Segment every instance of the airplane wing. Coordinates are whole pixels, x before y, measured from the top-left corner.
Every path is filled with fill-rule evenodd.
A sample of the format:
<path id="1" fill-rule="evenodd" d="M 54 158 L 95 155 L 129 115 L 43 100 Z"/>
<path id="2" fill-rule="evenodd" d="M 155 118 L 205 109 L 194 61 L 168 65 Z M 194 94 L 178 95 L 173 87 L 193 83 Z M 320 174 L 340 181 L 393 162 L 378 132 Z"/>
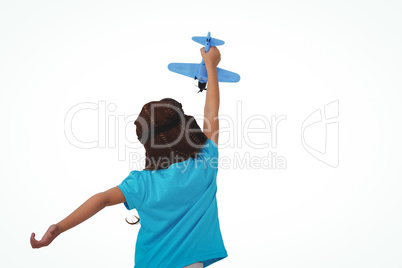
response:
<path id="1" fill-rule="evenodd" d="M 168 65 L 168 69 L 173 72 L 183 75 L 193 78 L 194 78 L 197 76 L 200 64 L 190 63 L 171 63 Z"/>
<path id="2" fill-rule="evenodd" d="M 171 63 L 168 65 L 168 69 L 173 72 L 190 77 L 191 78 L 195 78 L 198 74 L 200 66 L 200 64 L 192 63 Z M 217 68 L 218 80 L 220 82 L 231 82 L 235 83 L 240 81 L 240 77 L 238 74 L 219 68 Z"/>
<path id="3" fill-rule="evenodd" d="M 207 37 L 195 36 L 193 38 L 192 36 L 192 40 L 202 45 L 206 45 L 205 44 Z M 222 40 L 217 39 L 213 38 L 209 38 L 212 40 L 210 42 L 210 46 L 216 46 L 223 45 L 225 42 Z"/>
<path id="4" fill-rule="evenodd" d="M 236 73 L 232 72 L 219 68 L 217 68 L 218 80 L 220 82 L 231 82 L 235 83 L 240 81 L 240 76 Z"/>

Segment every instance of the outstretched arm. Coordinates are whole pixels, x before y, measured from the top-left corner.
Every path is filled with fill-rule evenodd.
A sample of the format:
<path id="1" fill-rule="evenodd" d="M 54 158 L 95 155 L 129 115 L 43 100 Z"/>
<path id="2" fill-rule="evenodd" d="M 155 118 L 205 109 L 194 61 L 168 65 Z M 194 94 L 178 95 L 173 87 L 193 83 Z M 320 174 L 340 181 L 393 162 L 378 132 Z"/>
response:
<path id="1" fill-rule="evenodd" d="M 219 88 L 217 72 L 217 65 L 219 64 L 221 57 L 219 50 L 215 47 L 210 47 L 210 50 L 206 53 L 203 47 L 201 50 L 201 53 L 207 70 L 208 76 L 208 86 L 206 94 L 206 98 L 204 110 L 204 124 L 203 131 L 206 136 L 213 141 L 218 145 L 219 131 L 219 121 L 218 116 L 220 103 L 219 94 Z"/>
<path id="2" fill-rule="evenodd" d="M 60 234 L 72 228 L 88 219 L 107 206 L 115 205 L 126 201 L 124 195 L 118 187 L 115 187 L 103 192 L 96 194 L 90 198 L 79 207 L 76 210 L 63 220 L 56 224 L 51 225 L 40 241 L 35 239 L 35 233 L 32 233 L 30 240 L 32 248 L 40 248 L 48 245 Z"/>

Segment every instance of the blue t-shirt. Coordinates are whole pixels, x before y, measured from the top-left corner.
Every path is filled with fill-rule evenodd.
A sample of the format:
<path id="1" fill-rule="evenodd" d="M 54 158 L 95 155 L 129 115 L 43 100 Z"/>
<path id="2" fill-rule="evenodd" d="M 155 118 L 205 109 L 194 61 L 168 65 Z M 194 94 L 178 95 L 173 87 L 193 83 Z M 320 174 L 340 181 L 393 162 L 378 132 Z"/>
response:
<path id="1" fill-rule="evenodd" d="M 170 165 L 168 169 L 135 171 L 131 171 L 128 177 L 118 186 L 126 198 L 125 207 L 130 210 L 137 209 L 140 219 L 141 227 L 138 234 L 135 252 L 135 267 L 143 268 L 180 268 L 193 263 L 201 261 L 205 267 L 226 257 L 227 253 L 222 238 L 219 225 L 216 195 L 217 187 L 216 180 L 218 168 L 218 150 L 216 144 L 209 139 L 200 151 L 197 159 L 190 158 L 185 161 Z"/>

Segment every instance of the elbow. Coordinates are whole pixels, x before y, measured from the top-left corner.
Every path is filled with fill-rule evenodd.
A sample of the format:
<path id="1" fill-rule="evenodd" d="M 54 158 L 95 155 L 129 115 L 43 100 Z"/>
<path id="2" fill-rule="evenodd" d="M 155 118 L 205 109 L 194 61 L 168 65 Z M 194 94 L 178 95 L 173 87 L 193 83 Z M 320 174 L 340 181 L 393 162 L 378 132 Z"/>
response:
<path id="1" fill-rule="evenodd" d="M 205 106 L 204 111 L 204 115 L 207 116 L 217 116 L 219 112 L 219 106 L 217 106 L 209 107 Z"/>
<path id="2" fill-rule="evenodd" d="M 215 103 L 213 104 L 206 104 L 204 108 L 204 114 L 207 115 L 207 114 L 209 115 L 213 114 L 217 115 L 219 111 L 219 103 Z"/>
<path id="3" fill-rule="evenodd" d="M 208 110 L 210 111 L 205 111 L 204 114 L 204 119 L 214 120 L 218 119 L 218 110 Z"/>
<path id="4" fill-rule="evenodd" d="M 96 199 L 96 203 L 98 203 L 100 207 L 104 208 L 105 207 L 110 205 L 107 196 L 104 192 L 100 192 L 102 193 L 98 193 L 92 197 Z"/>

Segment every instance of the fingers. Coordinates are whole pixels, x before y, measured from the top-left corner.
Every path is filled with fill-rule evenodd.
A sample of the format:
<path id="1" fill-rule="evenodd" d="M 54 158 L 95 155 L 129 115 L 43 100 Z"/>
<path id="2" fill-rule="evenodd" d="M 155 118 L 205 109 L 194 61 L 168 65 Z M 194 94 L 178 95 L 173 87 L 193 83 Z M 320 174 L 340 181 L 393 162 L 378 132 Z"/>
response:
<path id="1" fill-rule="evenodd" d="M 208 52 L 212 50 L 216 50 L 220 55 L 220 52 L 218 48 L 214 46 L 212 46 Z M 205 53 L 205 48 L 203 47 L 200 49 L 201 53 L 202 54 L 208 53 L 206 51 Z"/>
<path id="2" fill-rule="evenodd" d="M 35 233 L 32 233 L 30 239 L 30 243 L 32 248 L 39 248 L 38 244 L 39 240 L 38 242 L 35 238 Z"/>
<path id="3" fill-rule="evenodd" d="M 44 246 L 47 246 L 48 244 L 45 240 L 45 235 L 40 241 L 36 240 L 35 235 L 35 233 L 32 233 L 31 236 L 30 241 L 32 248 L 40 248 Z"/>

